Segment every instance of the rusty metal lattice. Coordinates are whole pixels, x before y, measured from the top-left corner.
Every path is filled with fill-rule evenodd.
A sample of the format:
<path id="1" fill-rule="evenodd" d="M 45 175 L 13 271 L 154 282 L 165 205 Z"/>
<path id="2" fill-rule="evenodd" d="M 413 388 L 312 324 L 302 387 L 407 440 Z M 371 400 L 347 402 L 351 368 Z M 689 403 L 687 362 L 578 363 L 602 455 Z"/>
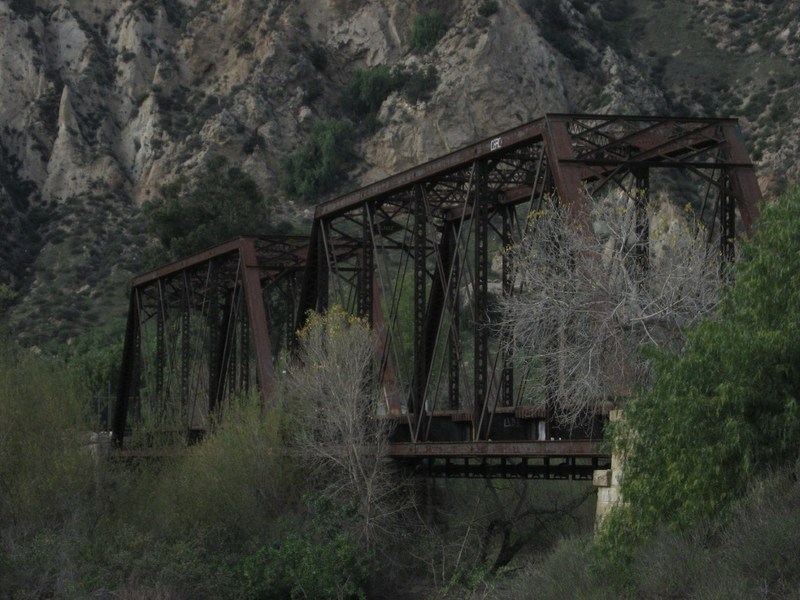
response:
<path id="1" fill-rule="evenodd" d="M 114 434 L 120 444 L 133 415 L 145 401 L 144 389 L 164 406 L 178 398 L 170 361 L 181 339 L 180 379 L 185 425 L 197 428 L 225 394 L 257 383 L 267 403 L 274 383 L 273 356 L 304 323 L 309 310 L 323 310 L 333 302 L 369 319 L 380 339 L 377 373 L 381 384 L 382 414 L 399 422 L 394 447 L 399 458 L 424 462 L 432 472 L 445 472 L 460 460 L 458 472 L 504 472 L 493 460 L 503 457 L 534 460 L 553 436 L 586 437 L 593 457 L 601 456 L 596 441 L 601 434 L 602 417 L 581 431 L 556 432 L 545 412 L 526 401 L 528 374 L 515 371 L 515 363 L 491 318 L 497 298 L 519 292 L 510 258 L 502 251 L 526 233 L 529 213 L 559 201 L 575 226 L 587 226 L 592 201 L 612 192 L 632 201 L 635 217 L 637 262 L 645 269 L 649 258 L 648 201 L 661 189 L 681 189 L 682 201 L 693 203 L 724 258 L 732 259 L 737 238 L 753 229 L 761 194 L 735 119 L 725 119 L 552 114 L 318 205 L 309 238 L 242 238 L 134 280 Z M 481 442 L 502 450 L 501 455 L 488 457 L 464 444 Z M 516 465 L 505 470 L 527 477 L 552 470 Z M 461 444 L 459 456 L 443 455 L 430 444 Z M 202 352 L 205 388 L 197 392 L 199 366 L 191 353 Z M 155 352 L 149 349 L 147 338 L 155 336 Z"/>

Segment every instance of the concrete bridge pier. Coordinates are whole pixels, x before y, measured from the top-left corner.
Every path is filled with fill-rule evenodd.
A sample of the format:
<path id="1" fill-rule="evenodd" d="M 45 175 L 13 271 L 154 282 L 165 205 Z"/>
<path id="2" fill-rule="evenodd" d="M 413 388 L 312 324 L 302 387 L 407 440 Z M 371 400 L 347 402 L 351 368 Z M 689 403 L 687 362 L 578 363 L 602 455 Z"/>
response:
<path id="1" fill-rule="evenodd" d="M 612 451 L 611 469 L 595 470 L 593 474 L 593 484 L 597 489 L 597 498 L 595 524 L 596 531 L 611 510 L 622 503 L 622 498 L 620 492 L 620 485 L 623 469 L 623 457 L 618 451 Z M 624 419 L 623 410 L 612 410 L 609 414 L 609 422 L 614 423 L 620 422 Z"/>

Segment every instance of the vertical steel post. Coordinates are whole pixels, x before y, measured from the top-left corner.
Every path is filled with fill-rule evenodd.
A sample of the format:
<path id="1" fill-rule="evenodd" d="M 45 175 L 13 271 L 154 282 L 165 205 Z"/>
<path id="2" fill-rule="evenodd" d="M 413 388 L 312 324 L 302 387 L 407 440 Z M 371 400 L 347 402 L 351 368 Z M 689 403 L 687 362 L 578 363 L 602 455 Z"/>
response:
<path id="1" fill-rule="evenodd" d="M 184 270 L 181 303 L 181 354 L 180 377 L 181 400 L 182 410 L 187 412 L 191 404 L 189 396 L 189 392 L 190 386 L 189 382 L 191 349 L 190 336 L 190 283 L 186 272 Z"/>
<path id="2" fill-rule="evenodd" d="M 217 321 L 219 323 L 216 339 L 212 338 L 211 342 L 215 344 L 216 365 L 215 367 L 217 374 L 214 381 L 215 387 L 210 390 L 209 397 L 209 414 L 217 409 L 224 399 L 226 383 L 231 391 L 235 383 L 233 378 L 227 380 L 232 368 L 233 350 L 236 325 L 232 317 L 234 294 L 233 290 L 225 291 L 225 301 L 222 313 Z"/>
<path id="3" fill-rule="evenodd" d="M 483 161 L 478 161 L 474 164 L 475 171 L 473 192 L 474 196 L 474 207 L 472 221 L 474 229 L 474 251 L 475 277 L 473 295 L 474 359 L 474 423 L 476 427 L 481 423 L 481 418 L 487 408 L 488 394 L 488 286 L 489 253 L 488 246 L 489 222 L 489 201 L 487 185 L 487 164 Z M 475 430 L 476 439 L 483 437 L 483 432 Z"/>
<path id="4" fill-rule="evenodd" d="M 166 302 L 164 295 L 163 282 L 160 278 L 157 283 L 157 303 L 156 326 L 156 399 L 162 409 L 164 409 L 167 401 L 164 397 L 164 373 L 166 360 L 165 341 L 165 324 Z"/>
<path id="5" fill-rule="evenodd" d="M 730 175 L 727 169 L 723 169 L 720 179 L 719 213 L 720 225 L 720 250 L 723 263 L 730 263 L 734 261 L 735 255 L 736 221 L 736 204 L 733 191 L 731 188 L 731 180 Z"/>
<path id="6" fill-rule="evenodd" d="M 370 328 L 374 323 L 373 305 L 374 256 L 372 216 L 373 212 L 366 203 L 362 209 L 362 229 L 360 262 L 358 274 L 358 306 L 359 316 L 366 318 Z"/>
<path id="7" fill-rule="evenodd" d="M 209 305 L 207 318 L 208 336 L 207 348 L 208 368 L 208 392 L 207 405 L 210 413 L 216 405 L 220 379 L 220 339 L 221 332 L 219 310 L 219 269 L 216 260 L 210 260 L 209 265 L 209 279 L 208 283 Z"/>
<path id="8" fill-rule="evenodd" d="M 414 345 L 412 391 L 411 407 L 417 418 L 421 418 L 424 407 L 425 388 L 427 381 L 425 314 L 426 310 L 427 250 L 427 220 L 424 191 L 420 184 L 416 184 L 413 189 L 414 226 L 413 247 L 413 294 L 414 310 L 413 314 L 414 324 Z"/>
<path id="9" fill-rule="evenodd" d="M 249 340 L 250 337 L 247 311 L 243 305 L 240 309 L 241 313 L 240 321 L 239 344 L 240 345 L 239 352 L 239 373 L 240 381 L 239 388 L 246 393 L 250 391 L 250 363 Z M 240 295 L 240 304 L 242 303 L 242 299 Z"/>
<path id="10" fill-rule="evenodd" d="M 742 138 L 741 130 L 735 122 L 722 124 L 722 130 L 726 145 L 725 152 L 726 158 L 737 166 L 729 168 L 729 176 L 734 197 L 746 233 L 750 235 L 759 211 L 758 205 L 762 197 L 756 176 Z"/>
<path id="11" fill-rule="evenodd" d="M 327 262 L 324 254 L 325 250 L 322 230 L 324 226 L 323 219 L 315 218 L 312 224 L 306 262 L 295 319 L 294 332 L 299 331 L 305 326 L 309 311 L 320 311 L 327 308 L 328 286 Z"/>
<path id="12" fill-rule="evenodd" d="M 460 285 L 459 258 L 457 250 L 457 231 L 455 225 L 451 225 L 446 228 L 445 235 L 451 238 L 450 245 L 452 249 L 452 265 L 450 278 L 447 285 L 448 305 L 450 312 L 450 332 L 448 338 L 448 389 L 449 409 L 454 410 L 460 409 L 460 373 L 461 349 L 460 311 L 461 305 L 459 289 Z"/>
<path id="13" fill-rule="evenodd" d="M 243 292 L 246 305 L 251 334 L 251 339 L 255 352 L 256 373 L 257 381 L 260 386 L 262 405 L 266 406 L 271 402 L 275 383 L 275 378 L 272 353 L 266 316 L 262 289 L 259 274 L 259 266 L 257 253 L 252 239 L 240 238 L 240 257 L 242 269 Z"/>
<path id="14" fill-rule="evenodd" d="M 228 384 L 229 393 L 236 391 L 241 391 L 241 382 L 237 382 L 236 378 L 237 372 L 237 363 L 239 359 L 237 341 L 237 331 L 239 328 L 239 320 L 241 319 L 240 302 L 240 297 L 238 293 L 238 285 L 236 283 L 230 292 L 229 301 L 231 309 L 228 326 L 229 331 L 228 344 L 228 348 L 227 373 L 226 377 Z"/>
<path id="15" fill-rule="evenodd" d="M 510 253 L 510 249 L 513 243 L 513 225 L 514 207 L 506 207 L 502 212 L 502 292 L 504 297 L 511 297 L 513 289 L 513 276 Z M 502 395 L 501 399 L 502 405 L 508 407 L 514 405 L 514 386 L 513 357 L 508 344 L 503 344 L 502 353 Z"/>

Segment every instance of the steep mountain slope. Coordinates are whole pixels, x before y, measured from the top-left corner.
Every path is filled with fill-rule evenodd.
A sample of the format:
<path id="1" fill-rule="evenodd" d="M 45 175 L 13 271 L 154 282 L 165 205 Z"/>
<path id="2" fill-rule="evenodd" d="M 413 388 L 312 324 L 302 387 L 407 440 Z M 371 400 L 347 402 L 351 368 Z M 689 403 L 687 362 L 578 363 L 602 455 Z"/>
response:
<path id="1" fill-rule="evenodd" d="M 338 191 L 366 183 L 550 111 L 740 115 L 765 187 L 775 190 L 797 176 L 798 9 L 791 1 L 706 2 L 634 0 L 415 0 L 401 3 L 388 0 L 0 0 L 0 211 L 4 217 L 0 251 L 0 302 L 15 333 L 28 343 L 64 342 L 92 323 L 123 313 L 127 279 L 143 266 L 144 251 L 153 240 L 141 216 L 141 204 L 160 197 L 162 186 L 179 178 L 196 179 L 213 157 L 222 156 L 253 178 L 281 218 L 302 219 L 309 209 L 280 191 L 282 160 L 304 145 L 314 124 L 332 117 L 352 117 L 342 100 L 357 71 L 384 65 L 437 76 L 420 95 L 391 92 L 358 131 L 357 159 Z M 437 9 L 445 28 L 429 52 L 412 51 L 415 20 Z"/>

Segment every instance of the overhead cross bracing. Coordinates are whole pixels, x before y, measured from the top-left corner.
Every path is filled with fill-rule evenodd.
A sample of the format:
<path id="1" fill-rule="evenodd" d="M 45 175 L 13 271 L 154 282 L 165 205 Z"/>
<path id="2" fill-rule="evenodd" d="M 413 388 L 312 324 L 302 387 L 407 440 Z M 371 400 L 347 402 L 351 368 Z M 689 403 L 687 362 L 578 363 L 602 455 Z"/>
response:
<path id="1" fill-rule="evenodd" d="M 134 280 L 114 439 L 121 443 L 135 406 L 181 402 L 184 428 L 200 430 L 224 394 L 256 385 L 269 403 L 275 380 L 274 361 L 311 310 L 323 311 L 334 303 L 367 319 L 381 340 L 376 372 L 381 390 L 380 413 L 398 422 L 393 449 L 398 458 L 425 463 L 432 473 L 494 473 L 526 477 L 552 472 L 548 457 L 564 457 L 563 463 L 598 460 L 603 415 L 594 415 L 580 431 L 559 429 L 535 394 L 534 375 L 520 366 L 495 319 L 498 298 L 520 292 L 509 247 L 529 233 L 529 214 L 559 206 L 568 213 L 570 226 L 591 230 L 591 203 L 612 194 L 633 200 L 638 242 L 646 258 L 649 241 L 648 200 L 662 188 L 680 189 L 683 202 L 691 202 L 721 255 L 732 260 L 737 239 L 752 230 L 761 194 L 735 119 L 549 115 L 316 206 L 309 238 L 243 238 Z M 147 366 L 156 376 L 144 395 L 142 371 Z M 155 341 L 145 343 L 145 325 L 154 331 Z"/>

